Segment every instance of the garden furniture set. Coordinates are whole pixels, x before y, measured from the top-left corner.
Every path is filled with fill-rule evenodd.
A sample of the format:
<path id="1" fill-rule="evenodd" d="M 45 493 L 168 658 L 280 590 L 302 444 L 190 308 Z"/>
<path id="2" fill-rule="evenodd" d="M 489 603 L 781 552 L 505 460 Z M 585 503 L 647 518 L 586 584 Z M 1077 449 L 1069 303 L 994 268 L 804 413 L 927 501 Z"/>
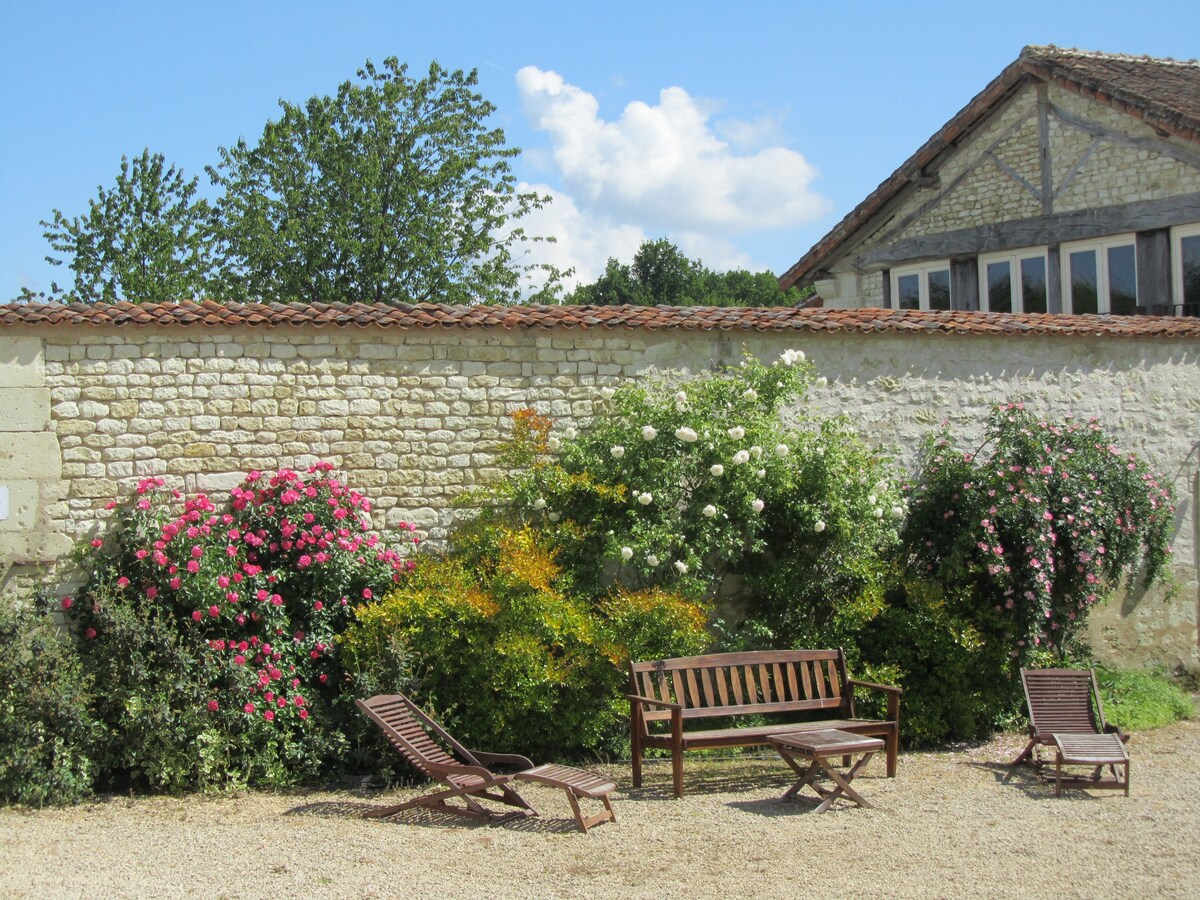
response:
<path id="1" fill-rule="evenodd" d="M 841 649 L 744 652 L 630 663 L 633 784 L 642 786 L 642 755 L 646 746 L 671 750 L 674 796 L 683 797 L 682 752 L 698 748 L 771 746 L 799 777 L 780 799 L 814 803 L 816 813 L 826 812 L 839 797 L 868 809 L 872 805 L 850 784 L 879 750 L 887 753 L 887 777 L 896 777 L 900 688 L 849 679 Z M 555 763 L 535 766 L 526 756 L 468 750 L 403 694 L 379 695 L 355 702 L 413 767 L 446 787 L 399 804 L 368 810 L 366 817 L 386 817 L 413 808 L 426 808 L 495 824 L 538 814 L 513 787 L 514 782 L 535 782 L 563 790 L 581 831 L 616 818 L 610 799 L 616 783 L 594 773 Z M 1064 787 L 1121 788 L 1129 794 L 1127 737 L 1105 720 L 1093 671 L 1051 669 L 1021 671 L 1030 717 L 1030 742 L 1012 765 L 1030 761 L 1041 772 L 1038 748 L 1054 745 L 1056 797 Z M 856 718 L 853 692 L 858 687 L 887 694 L 887 719 Z M 685 731 L 685 721 L 785 714 L 786 722 Z M 1090 777 L 1063 775 L 1063 765 L 1085 765 L 1095 769 Z M 598 801 L 604 809 L 585 816 L 580 799 Z M 513 808 L 499 813 L 481 804 L 482 799 Z M 501 765 L 518 769 L 509 775 L 492 771 Z M 832 789 L 817 784 L 822 775 L 833 783 Z M 829 761 L 841 756 L 842 772 Z M 817 797 L 800 796 L 809 787 Z M 1113 777 L 1101 778 L 1105 766 Z"/>

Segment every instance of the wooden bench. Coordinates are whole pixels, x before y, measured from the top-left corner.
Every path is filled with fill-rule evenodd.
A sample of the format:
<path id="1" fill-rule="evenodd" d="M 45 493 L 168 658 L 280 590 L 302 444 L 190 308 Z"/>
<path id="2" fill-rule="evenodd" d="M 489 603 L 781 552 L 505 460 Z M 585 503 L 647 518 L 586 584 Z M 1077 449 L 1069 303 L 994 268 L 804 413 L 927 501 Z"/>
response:
<path id="1" fill-rule="evenodd" d="M 768 745 L 768 736 L 792 732 L 833 729 L 885 739 L 888 777 L 895 777 L 898 751 L 900 688 L 848 679 L 842 649 L 740 652 L 630 663 L 632 771 L 634 787 L 641 787 L 643 753 L 646 748 L 670 749 L 675 797 L 683 797 L 683 752 L 694 749 Z M 884 691 L 888 696 L 887 720 L 860 719 L 855 716 L 854 688 Z M 706 719 L 787 714 L 789 721 L 705 730 L 684 727 Z"/>

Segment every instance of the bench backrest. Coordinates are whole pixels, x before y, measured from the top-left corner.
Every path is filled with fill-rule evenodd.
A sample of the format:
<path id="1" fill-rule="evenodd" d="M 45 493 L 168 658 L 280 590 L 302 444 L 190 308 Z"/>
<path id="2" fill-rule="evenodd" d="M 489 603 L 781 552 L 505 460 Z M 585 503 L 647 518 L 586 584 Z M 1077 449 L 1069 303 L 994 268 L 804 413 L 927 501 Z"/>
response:
<path id="1" fill-rule="evenodd" d="M 653 699 L 680 704 L 683 718 L 700 718 L 751 713 L 773 713 L 818 710 L 841 710 L 852 713 L 843 653 L 840 649 L 741 652 L 630 663 L 632 693 Z M 642 716 L 647 723 L 670 718 L 670 710 L 642 703 Z"/>

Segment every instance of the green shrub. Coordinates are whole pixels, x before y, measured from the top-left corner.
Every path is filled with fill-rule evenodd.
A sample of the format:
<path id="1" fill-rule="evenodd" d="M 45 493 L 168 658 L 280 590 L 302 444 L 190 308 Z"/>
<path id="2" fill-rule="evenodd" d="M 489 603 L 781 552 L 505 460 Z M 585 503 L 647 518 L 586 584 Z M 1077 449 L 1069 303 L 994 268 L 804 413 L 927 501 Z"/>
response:
<path id="1" fill-rule="evenodd" d="M 1180 686 L 1162 674 L 1141 670 L 1097 667 L 1096 672 L 1106 719 L 1126 730 L 1139 730 L 1158 727 L 1183 719 L 1193 718 L 1197 712 L 1194 702 Z"/>
<path id="2" fill-rule="evenodd" d="M 597 603 L 569 594 L 549 534 L 532 528 L 477 524 L 463 532 L 464 542 L 449 558 L 422 561 L 406 582 L 379 601 L 359 606 L 357 621 L 339 640 L 342 651 L 354 671 L 386 670 L 399 642 L 412 670 L 414 699 L 433 711 L 468 746 L 520 752 L 542 759 L 613 753 L 623 742 L 625 662 L 633 652 L 668 655 L 696 652 L 707 644 L 704 608 L 662 590 L 615 591 Z"/>
<path id="3" fill-rule="evenodd" d="M 910 514 L 902 532 L 902 570 L 890 591 L 886 612 L 865 628 L 862 641 L 866 658 L 878 665 L 894 665 L 905 692 L 905 739 L 915 744 L 981 736 L 1020 715 L 1023 705 L 1018 669 L 1058 663 L 1080 647 L 1078 634 L 1090 608 L 1105 592 L 1139 571 L 1147 586 L 1163 576 L 1168 556 L 1173 493 L 1138 457 L 1118 451 L 1095 421 L 1056 423 L 1038 419 L 1017 404 L 995 408 L 988 421 L 985 445 L 971 453 L 956 449 L 948 433 L 932 434 L 925 444 L 918 476 L 909 493 Z"/>
<path id="4" fill-rule="evenodd" d="M 69 634 L 47 612 L 44 604 L 0 604 L 0 801 L 40 807 L 51 804 L 76 802 L 91 795 L 96 771 L 93 756 L 103 737 L 103 730 L 88 709 L 94 679 L 81 665 Z"/>
<path id="5" fill-rule="evenodd" d="M 530 522 L 554 530 L 559 562 L 576 591 L 598 597 L 613 584 L 630 589 L 659 586 L 700 598 L 716 594 L 729 574 L 741 582 L 749 620 L 742 629 L 773 646 L 813 646 L 851 637 L 856 625 L 880 611 L 889 548 L 895 544 L 904 506 L 890 460 L 867 447 L 844 419 L 821 419 L 795 410 L 785 424 L 784 409 L 796 408 L 809 388 L 820 381 L 802 353 L 790 350 L 769 366 L 749 357 L 741 365 L 690 377 L 600 388 L 600 413 L 584 430 L 555 430 L 551 421 L 526 410 L 519 414 L 507 461 L 515 473 L 481 498 L 493 504 L 484 514 L 502 521 Z"/>
<path id="6" fill-rule="evenodd" d="M 251 784 L 289 784 L 365 764 L 351 754 L 364 730 L 333 640 L 353 618 L 353 605 L 399 581 L 410 565 L 372 533 L 365 516 L 370 502 L 335 478 L 323 462 L 303 474 L 283 470 L 271 476 L 252 472 L 222 512 L 203 494 L 183 500 L 155 478 L 142 481 L 133 499 L 119 508 L 105 537 L 95 539 L 81 561 L 90 577 L 77 596 L 63 602 L 74 624 L 83 665 L 104 689 L 96 694 L 95 712 L 113 737 L 97 760 L 105 785 L 175 791 Z"/>

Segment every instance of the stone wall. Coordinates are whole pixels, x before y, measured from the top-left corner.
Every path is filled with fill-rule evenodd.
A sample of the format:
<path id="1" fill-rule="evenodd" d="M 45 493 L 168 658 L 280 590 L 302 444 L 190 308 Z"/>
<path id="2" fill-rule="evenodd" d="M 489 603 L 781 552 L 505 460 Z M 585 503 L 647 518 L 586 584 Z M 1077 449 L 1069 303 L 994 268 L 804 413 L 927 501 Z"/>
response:
<path id="1" fill-rule="evenodd" d="M 496 447 L 510 426 L 509 413 L 529 405 L 566 423 L 591 417 L 599 387 L 663 370 L 695 370 L 739 360 L 745 351 L 770 361 L 789 346 L 804 349 L 830 384 L 808 400 L 821 412 L 850 414 L 866 437 L 911 465 L 920 437 L 944 419 L 973 443 L 992 403 L 1020 399 L 1051 416 L 1099 416 L 1125 447 L 1143 453 L 1174 482 L 1181 498 L 1175 539 L 1177 592 L 1116 597 L 1094 617 L 1102 651 L 1116 658 L 1199 669 L 1194 495 L 1200 415 L 1200 343 L 1182 336 L 914 334 L 882 327 L 877 333 L 798 331 L 700 331 L 677 328 L 260 328 L 191 326 L 131 328 L 56 325 L 9 328 L 0 335 L 0 484 L 8 490 L 7 516 L 0 519 L 0 551 L 8 584 L 70 578 L 66 568 L 42 574 L 76 542 L 102 528 L 108 501 L 127 496 L 138 479 L 156 474 L 183 491 L 221 492 L 249 470 L 304 466 L 317 459 L 329 459 L 376 502 L 377 526 L 413 520 L 434 540 L 443 536 L 455 517 L 449 501 L 459 492 L 496 476 Z"/>

